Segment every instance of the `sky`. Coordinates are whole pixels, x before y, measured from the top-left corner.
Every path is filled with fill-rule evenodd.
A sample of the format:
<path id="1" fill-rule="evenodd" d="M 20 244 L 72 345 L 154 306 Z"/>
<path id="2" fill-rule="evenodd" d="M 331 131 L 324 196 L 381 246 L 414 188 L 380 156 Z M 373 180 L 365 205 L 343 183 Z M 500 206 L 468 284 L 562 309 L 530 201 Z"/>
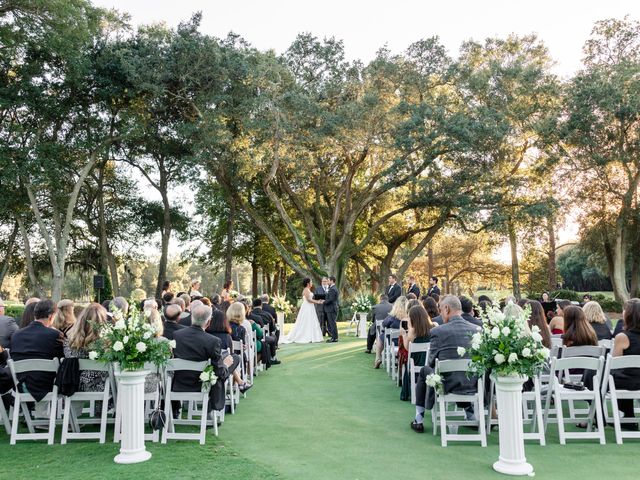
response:
<path id="1" fill-rule="evenodd" d="M 535 33 L 545 42 L 555 63 L 554 72 L 561 77 L 567 78 L 581 68 L 582 47 L 596 21 L 612 17 L 621 18 L 628 14 L 632 19 L 640 19 L 640 0 L 539 0 L 526 2 L 519 0 L 393 0 L 340 0 L 307 1 L 303 0 L 239 0 L 233 1 L 198 0 L 92 0 L 95 5 L 130 13 L 132 25 L 163 22 L 172 26 L 189 19 L 194 12 L 202 11 L 201 32 L 224 38 L 232 30 L 261 50 L 273 49 L 279 53 L 284 52 L 299 32 L 310 32 L 319 37 L 335 37 L 344 41 L 346 53 L 349 59 L 371 60 L 378 49 L 386 45 L 393 52 L 401 52 L 414 41 L 438 35 L 450 54 L 455 57 L 462 42 L 472 39 L 479 41 L 492 36 L 504 37 L 512 33 L 521 35 Z M 566 224 L 559 232 L 559 245 L 574 240 L 577 234 L 577 226 L 572 218 L 568 218 Z M 497 252 L 497 258 L 509 262 L 509 250 L 506 246 Z"/>

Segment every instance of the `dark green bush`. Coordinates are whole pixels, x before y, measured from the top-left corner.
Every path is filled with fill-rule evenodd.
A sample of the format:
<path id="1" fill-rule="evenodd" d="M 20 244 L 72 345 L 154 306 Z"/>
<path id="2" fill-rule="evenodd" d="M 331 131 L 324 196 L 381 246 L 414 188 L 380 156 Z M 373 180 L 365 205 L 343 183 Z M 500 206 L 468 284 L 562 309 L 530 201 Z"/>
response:
<path id="1" fill-rule="evenodd" d="M 12 317 L 19 323 L 25 308 L 23 305 L 17 305 L 13 306 L 6 306 L 5 309 L 5 315 Z"/>

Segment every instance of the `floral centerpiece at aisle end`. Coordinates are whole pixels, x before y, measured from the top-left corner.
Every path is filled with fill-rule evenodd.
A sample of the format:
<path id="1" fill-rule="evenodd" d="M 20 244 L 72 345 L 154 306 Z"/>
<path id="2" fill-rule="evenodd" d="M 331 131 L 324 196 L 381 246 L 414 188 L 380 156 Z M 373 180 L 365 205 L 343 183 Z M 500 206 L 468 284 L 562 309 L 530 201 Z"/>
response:
<path id="1" fill-rule="evenodd" d="M 358 293 L 355 297 L 353 303 L 352 301 L 351 307 L 354 312 L 361 313 L 368 313 L 371 309 L 373 305 L 372 304 L 371 300 L 367 294 L 363 293 Z"/>
<path id="2" fill-rule="evenodd" d="M 292 305 L 287 301 L 285 295 L 281 295 L 275 294 L 273 296 L 271 304 L 276 311 L 284 313 L 285 315 L 289 315 L 292 313 L 293 309 Z"/>
<path id="3" fill-rule="evenodd" d="M 157 332 L 155 327 L 147 322 L 144 316 L 149 312 L 141 313 L 132 301 L 127 319 L 121 310 L 112 307 L 113 324 L 109 323 L 103 326 L 100 339 L 94 344 L 94 349 L 88 353 L 90 359 L 119 364 L 121 371 L 141 370 L 147 362 L 160 366 L 164 365 L 171 356 L 171 348 L 175 348 L 175 339 L 169 342 L 159 341 L 156 337 Z"/>
<path id="4" fill-rule="evenodd" d="M 500 457 L 493 465 L 494 470 L 508 475 L 533 475 L 533 468 L 525 459 L 522 408 L 522 385 L 529 378 L 534 378 L 543 368 L 549 356 L 549 350 L 542 345 L 542 337 L 537 326 L 529 329 L 528 322 L 531 312 L 530 306 L 526 306 L 524 310 L 510 302 L 502 312 L 498 307 L 490 306 L 482 313 L 483 330 L 472 335 L 469 353 L 462 346 L 457 350 L 460 357 L 468 353 L 471 359 L 468 369 L 468 375 L 480 375 L 489 372 L 495 383 L 497 409 L 500 437 Z"/>
<path id="5" fill-rule="evenodd" d="M 471 346 L 469 355 L 472 360 L 469 369 L 469 373 L 475 375 L 481 375 L 488 371 L 497 376 L 521 376 L 532 377 L 541 371 L 549 356 L 549 350 L 542 345 L 542 337 L 539 329 L 536 325 L 530 330 L 528 326 L 528 321 L 531 311 L 529 305 L 523 310 L 511 303 L 505 308 L 506 314 L 497 307 L 491 306 L 481 313 L 484 327 L 482 331 L 474 334 L 471 339 Z M 462 356 L 466 354 L 465 348 L 459 348 L 458 353 Z"/>

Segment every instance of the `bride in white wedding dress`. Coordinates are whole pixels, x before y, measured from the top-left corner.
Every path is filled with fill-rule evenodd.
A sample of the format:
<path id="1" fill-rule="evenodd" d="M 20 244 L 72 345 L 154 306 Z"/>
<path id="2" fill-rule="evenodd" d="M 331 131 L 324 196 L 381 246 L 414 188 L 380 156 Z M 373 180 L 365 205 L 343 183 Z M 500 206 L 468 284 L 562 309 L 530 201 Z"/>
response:
<path id="1" fill-rule="evenodd" d="M 313 285 L 311 279 L 305 278 L 303 281 L 302 304 L 295 323 L 289 334 L 283 339 L 282 343 L 312 343 L 323 342 L 323 337 L 316 311 L 315 305 L 324 303 L 324 300 L 314 300 L 312 291 Z"/>

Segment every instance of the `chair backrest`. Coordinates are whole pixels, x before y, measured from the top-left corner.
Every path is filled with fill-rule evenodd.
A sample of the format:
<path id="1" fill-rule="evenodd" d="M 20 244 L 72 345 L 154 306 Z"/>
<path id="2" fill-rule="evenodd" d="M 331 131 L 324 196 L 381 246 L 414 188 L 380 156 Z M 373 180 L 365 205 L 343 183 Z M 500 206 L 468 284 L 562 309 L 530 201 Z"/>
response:
<path id="1" fill-rule="evenodd" d="M 612 345 L 612 340 L 610 339 L 603 339 L 598 341 L 598 345 L 606 349 L 611 349 Z"/>
<path id="2" fill-rule="evenodd" d="M 471 361 L 470 359 L 456 359 L 454 360 L 436 360 L 436 372 L 441 373 L 459 372 L 461 371 L 466 372 Z"/>
<path id="3" fill-rule="evenodd" d="M 558 347 L 558 348 L 562 347 L 563 341 L 562 336 L 556 335 L 555 335 L 551 337 L 551 343 L 552 347 Z"/>
<path id="4" fill-rule="evenodd" d="M 598 358 L 605 355 L 605 348 L 600 346 L 576 346 L 572 347 L 563 347 L 561 350 L 561 358 L 578 357 L 591 357 Z"/>
<path id="5" fill-rule="evenodd" d="M 209 361 L 202 361 L 198 362 L 181 359 L 170 359 L 167 363 L 165 370 L 169 372 L 172 371 L 193 371 L 202 372 L 209 365 Z"/>
<path id="6" fill-rule="evenodd" d="M 551 366 L 551 374 L 557 371 L 572 369 L 581 369 L 599 371 L 604 361 L 603 357 L 598 358 L 582 356 L 575 357 L 553 358 Z"/>
<path id="7" fill-rule="evenodd" d="M 400 329 L 394 329 L 390 328 L 385 330 L 385 335 L 391 339 L 391 340 L 399 338 Z"/>
<path id="8" fill-rule="evenodd" d="M 410 356 L 411 354 L 415 353 L 424 352 L 429 352 L 430 348 L 430 344 L 429 342 L 423 343 L 409 342 L 409 348 L 408 352 Z"/>
<path id="9" fill-rule="evenodd" d="M 232 347 L 234 351 L 235 352 L 242 353 L 244 349 L 244 342 L 240 341 L 237 341 L 233 340 L 232 343 Z"/>
<path id="10" fill-rule="evenodd" d="M 78 359 L 79 366 L 79 370 L 84 371 L 82 370 L 98 371 L 107 372 L 111 369 L 108 363 L 100 362 L 96 360 L 84 359 Z"/>
<path id="11" fill-rule="evenodd" d="M 630 355 L 626 356 L 612 357 L 609 354 L 608 361 L 610 370 L 622 369 L 631 368 L 640 368 L 640 355 Z"/>
<path id="12" fill-rule="evenodd" d="M 47 359 L 29 359 L 17 361 L 10 359 L 8 360 L 7 364 L 10 370 L 14 383 L 18 386 L 18 381 L 17 374 L 34 371 L 37 372 L 47 372 L 56 373 L 60 364 L 58 357 L 51 360 Z"/>

